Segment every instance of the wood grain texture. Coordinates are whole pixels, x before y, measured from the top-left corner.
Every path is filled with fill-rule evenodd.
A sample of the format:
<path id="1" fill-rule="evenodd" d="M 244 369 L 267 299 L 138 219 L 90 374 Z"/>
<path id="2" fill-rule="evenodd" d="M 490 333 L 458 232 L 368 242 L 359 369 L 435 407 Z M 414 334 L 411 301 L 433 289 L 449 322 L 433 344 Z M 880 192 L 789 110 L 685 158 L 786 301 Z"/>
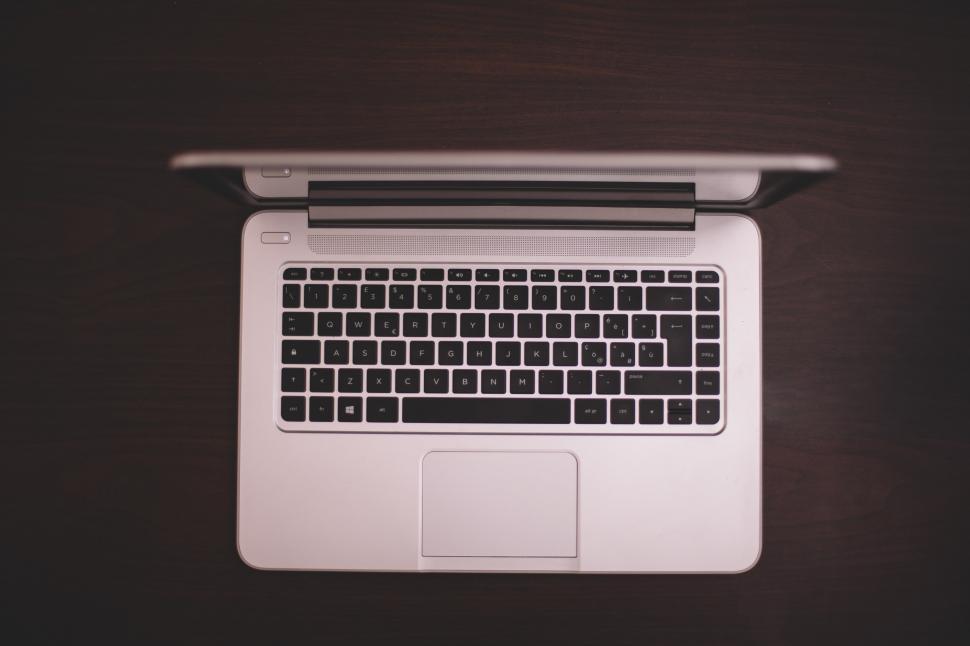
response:
<path id="1" fill-rule="evenodd" d="M 107 641 L 527 643 L 955 643 L 967 638 L 968 438 L 968 256 L 970 252 L 967 19 L 944 4 L 749 1 L 630 3 L 527 2 L 181 3 L 31 3 L 5 8 L 0 28 L 4 86 L 3 218 L 0 401 L 6 422 L 0 431 L 0 540 L 6 557 L 2 631 L 17 643 L 52 643 L 97 633 Z M 174 151 L 206 147 L 396 149 L 654 149 L 831 153 L 844 163 L 839 176 L 756 216 L 763 231 L 765 360 L 764 553 L 758 568 L 740 576 L 463 576 L 259 573 L 240 563 L 234 545 L 239 234 L 246 212 L 166 172 L 164 163 Z"/>

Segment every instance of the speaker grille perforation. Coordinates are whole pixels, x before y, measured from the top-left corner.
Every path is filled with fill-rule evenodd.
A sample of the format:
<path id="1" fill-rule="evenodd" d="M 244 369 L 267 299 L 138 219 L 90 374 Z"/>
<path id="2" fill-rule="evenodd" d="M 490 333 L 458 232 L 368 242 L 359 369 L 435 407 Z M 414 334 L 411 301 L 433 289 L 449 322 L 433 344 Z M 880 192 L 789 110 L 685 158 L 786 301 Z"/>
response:
<path id="1" fill-rule="evenodd" d="M 577 237 L 557 236 L 486 236 L 482 235 L 442 236 L 412 234 L 376 235 L 340 235 L 312 234 L 308 236 L 308 245 L 314 253 L 332 255 L 438 256 L 521 256 L 544 257 L 575 256 L 622 256 L 685 257 L 694 252 L 695 237 L 671 237 L 630 235 Z"/>

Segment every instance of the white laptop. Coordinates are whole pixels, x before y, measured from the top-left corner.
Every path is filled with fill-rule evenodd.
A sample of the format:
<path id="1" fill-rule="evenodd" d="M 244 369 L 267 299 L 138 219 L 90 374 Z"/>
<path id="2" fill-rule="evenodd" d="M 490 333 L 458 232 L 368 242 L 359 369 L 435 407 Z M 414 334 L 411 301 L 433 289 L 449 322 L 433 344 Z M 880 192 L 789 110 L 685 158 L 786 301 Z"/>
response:
<path id="1" fill-rule="evenodd" d="M 253 568 L 306 570 L 683 573 L 743 572 L 758 562 L 762 541 L 761 241 L 756 223 L 738 212 L 764 205 L 836 169 L 833 159 L 815 156 L 613 153 L 275 153 L 201 152 L 174 157 L 171 165 L 255 207 L 243 228 L 239 386 L 238 552 Z"/>

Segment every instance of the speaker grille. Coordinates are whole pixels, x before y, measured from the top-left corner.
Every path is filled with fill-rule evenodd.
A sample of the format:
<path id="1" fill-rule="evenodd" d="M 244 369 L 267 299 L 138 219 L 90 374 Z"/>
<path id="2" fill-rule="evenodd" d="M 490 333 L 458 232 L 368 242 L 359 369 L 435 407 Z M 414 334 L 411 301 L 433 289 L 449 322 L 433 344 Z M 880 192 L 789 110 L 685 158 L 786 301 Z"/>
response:
<path id="1" fill-rule="evenodd" d="M 331 255 L 448 256 L 541 256 L 546 257 L 569 256 L 626 256 L 685 257 L 694 252 L 695 237 L 670 237 L 629 235 L 577 237 L 555 236 L 480 236 L 476 235 L 446 236 L 396 234 L 392 235 L 335 235 L 311 234 L 308 238 L 309 247 L 314 253 Z"/>

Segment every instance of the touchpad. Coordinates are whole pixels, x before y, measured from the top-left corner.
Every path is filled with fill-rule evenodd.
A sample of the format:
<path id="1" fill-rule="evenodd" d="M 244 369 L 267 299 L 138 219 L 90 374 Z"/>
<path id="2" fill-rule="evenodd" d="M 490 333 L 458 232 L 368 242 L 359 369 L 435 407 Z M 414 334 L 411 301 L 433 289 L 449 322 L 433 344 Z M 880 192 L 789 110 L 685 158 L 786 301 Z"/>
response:
<path id="1" fill-rule="evenodd" d="M 427 556 L 504 557 L 575 557 L 577 553 L 577 461 L 571 453 L 562 452 L 440 451 L 425 455 L 422 470 L 422 555 Z"/>

